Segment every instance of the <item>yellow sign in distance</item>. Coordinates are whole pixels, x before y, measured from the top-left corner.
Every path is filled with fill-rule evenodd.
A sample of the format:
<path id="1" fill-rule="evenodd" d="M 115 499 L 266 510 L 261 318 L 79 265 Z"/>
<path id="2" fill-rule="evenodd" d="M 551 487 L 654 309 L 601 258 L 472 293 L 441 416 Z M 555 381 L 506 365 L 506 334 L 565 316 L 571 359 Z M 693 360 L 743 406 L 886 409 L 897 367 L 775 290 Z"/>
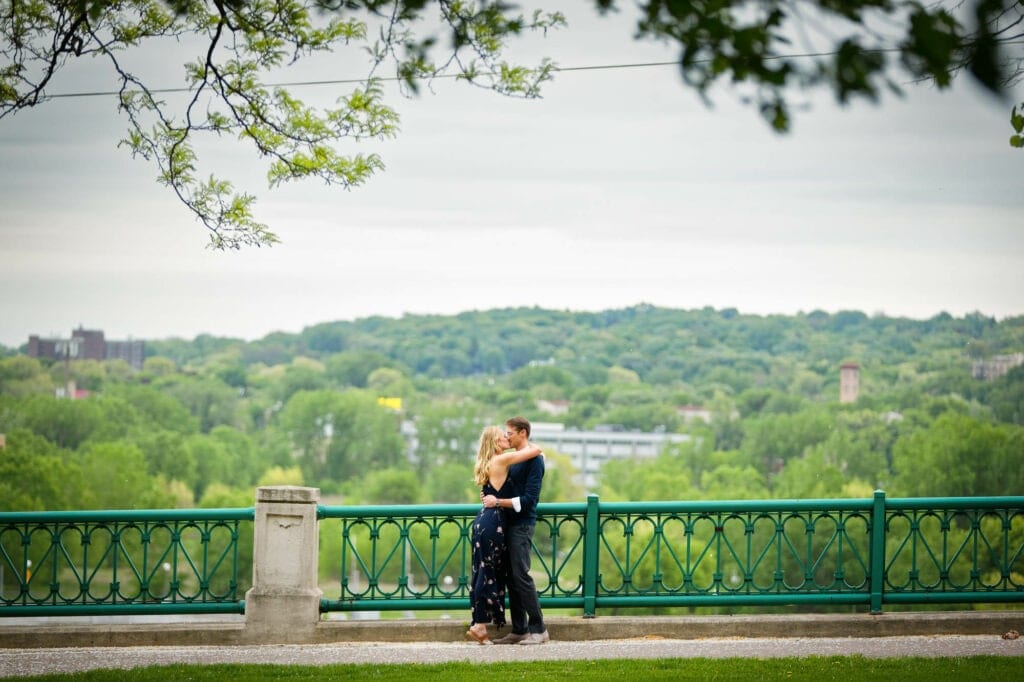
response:
<path id="1" fill-rule="evenodd" d="M 378 397 L 377 402 L 380 406 L 399 411 L 402 409 L 402 397 Z"/>

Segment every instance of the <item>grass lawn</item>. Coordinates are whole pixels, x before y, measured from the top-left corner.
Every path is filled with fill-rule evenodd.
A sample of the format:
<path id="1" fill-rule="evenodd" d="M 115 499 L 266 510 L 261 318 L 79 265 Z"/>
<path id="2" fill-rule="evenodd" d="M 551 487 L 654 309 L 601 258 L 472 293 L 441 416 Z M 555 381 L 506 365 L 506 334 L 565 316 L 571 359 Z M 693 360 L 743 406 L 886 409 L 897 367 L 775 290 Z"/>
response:
<path id="1" fill-rule="evenodd" d="M 437 679 L 469 682 L 523 680 L 631 680 L 635 682 L 651 680 L 805 680 L 817 682 L 828 680 L 926 680 L 933 682 L 944 680 L 997 682 L 1024 679 L 1024 659 L 1017 657 L 983 656 L 976 657 L 871 659 L 860 656 L 759 659 L 690 659 L 551 661 L 516 663 L 475 664 L 463 662 L 425 665 L 403 664 L 330 665 L 320 666 L 273 665 L 181 665 L 31 677 L 21 680 L 85 681 L 130 680 L 134 682 L 197 681 L 332 680 L 363 680 L 386 681 Z"/>

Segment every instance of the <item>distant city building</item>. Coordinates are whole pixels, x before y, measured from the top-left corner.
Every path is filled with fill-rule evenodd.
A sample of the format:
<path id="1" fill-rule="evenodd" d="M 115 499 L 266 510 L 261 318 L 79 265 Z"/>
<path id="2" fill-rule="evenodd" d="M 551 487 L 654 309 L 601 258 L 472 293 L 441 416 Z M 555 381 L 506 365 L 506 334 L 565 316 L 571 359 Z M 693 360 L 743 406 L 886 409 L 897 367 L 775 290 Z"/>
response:
<path id="1" fill-rule="evenodd" d="M 75 380 L 69 380 L 65 385 L 56 387 L 55 392 L 56 397 L 59 398 L 74 400 L 80 400 L 88 397 L 90 393 L 88 390 L 82 389 L 78 389 Z"/>
<path id="2" fill-rule="evenodd" d="M 568 429 L 562 423 L 532 423 L 530 440 L 545 448 L 549 448 L 569 457 L 574 467 L 579 471 L 580 481 L 587 491 L 595 491 L 599 483 L 601 466 L 609 460 L 622 459 L 647 459 L 657 457 L 667 445 L 691 441 L 690 435 L 664 432 L 644 432 L 628 431 L 608 425 L 588 431 Z"/>
<path id="3" fill-rule="evenodd" d="M 140 340 L 106 341 L 102 330 L 87 330 L 80 327 L 72 331 L 70 339 L 48 339 L 33 335 L 29 337 L 28 348 L 28 357 L 59 360 L 95 360 L 122 359 L 137 370 L 141 370 L 144 362 L 144 342 Z"/>
<path id="4" fill-rule="evenodd" d="M 589 491 L 597 491 L 602 464 L 612 459 L 647 459 L 656 457 L 662 453 L 666 445 L 692 441 L 692 436 L 677 433 L 628 431 L 617 425 L 603 425 L 587 431 L 568 429 L 561 423 L 532 422 L 530 440 L 541 447 L 568 456 L 579 475 L 578 482 Z M 407 456 L 411 462 L 417 461 L 417 452 L 421 446 L 415 422 L 411 420 L 402 420 L 400 431 L 407 444 Z"/>
<path id="5" fill-rule="evenodd" d="M 711 411 L 703 407 L 691 405 L 683 405 L 676 408 L 677 413 L 682 419 L 684 423 L 689 424 L 697 421 L 701 421 L 705 423 L 710 423 L 712 419 Z"/>
<path id="6" fill-rule="evenodd" d="M 537 409 L 551 415 L 560 416 L 568 413 L 570 405 L 570 401 L 566 400 L 547 400 L 541 399 L 536 401 L 536 405 Z"/>
<path id="7" fill-rule="evenodd" d="M 986 360 L 975 361 L 972 366 L 972 378 L 988 381 L 993 381 L 1007 374 L 1011 369 L 1024 364 L 1024 353 L 1016 353 L 1007 355 L 998 355 Z"/>
<path id="8" fill-rule="evenodd" d="M 710 423 L 712 419 L 712 414 L 710 410 L 701 406 L 689 405 L 676 406 L 676 412 L 685 424 L 689 424 L 700 421 L 706 423 Z M 561 416 L 568 413 L 572 402 L 565 400 L 552 400 L 538 399 L 535 404 L 539 411 L 555 416 Z"/>
<path id="9" fill-rule="evenodd" d="M 859 366 L 854 363 L 844 363 L 840 369 L 840 403 L 852 403 L 857 401 L 859 393 Z"/>
<path id="10" fill-rule="evenodd" d="M 105 359 L 119 359 L 123 360 L 137 370 L 141 370 L 145 360 L 145 346 L 143 341 L 139 340 L 122 340 L 117 341 L 106 341 L 105 346 Z"/>

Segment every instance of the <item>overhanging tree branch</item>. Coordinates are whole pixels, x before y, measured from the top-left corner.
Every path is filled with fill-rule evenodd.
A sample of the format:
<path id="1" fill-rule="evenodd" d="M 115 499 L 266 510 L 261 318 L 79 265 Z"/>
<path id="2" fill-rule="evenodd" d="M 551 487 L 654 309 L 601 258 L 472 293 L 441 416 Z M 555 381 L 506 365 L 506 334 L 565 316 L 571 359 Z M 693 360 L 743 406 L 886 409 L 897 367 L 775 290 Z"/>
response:
<path id="1" fill-rule="evenodd" d="M 549 59 L 531 67 L 507 62 L 501 56 L 509 40 L 527 31 L 546 33 L 567 23 L 561 13 L 539 9 L 528 15 L 498 0 L 37 0 L 0 0 L 0 118 L 44 103 L 55 77 L 69 60 L 92 56 L 107 57 L 120 84 L 120 108 L 130 123 L 125 144 L 133 154 L 156 164 L 159 181 L 168 186 L 208 230 L 212 248 L 273 244 L 278 238 L 252 215 L 253 195 L 235 192 L 231 183 L 203 171 L 192 144 L 195 135 L 232 136 L 251 146 L 268 165 L 268 185 L 311 177 L 346 188 L 358 186 L 384 167 L 378 155 L 342 152 L 345 143 L 397 135 L 399 117 L 384 101 L 377 73 L 389 64 L 410 94 L 437 77 L 453 75 L 508 96 L 534 97 L 558 69 Z M 898 80 L 931 80 L 943 88 L 964 71 L 993 91 L 1002 92 L 1022 77 L 1024 6 L 1020 0 L 974 0 L 970 6 L 950 2 L 926 5 L 916 0 L 640 0 L 635 36 L 677 44 L 682 79 L 706 100 L 712 86 L 725 80 L 780 133 L 792 126 L 788 100 L 791 89 L 829 88 L 843 104 L 857 97 L 877 101 L 884 90 L 899 91 Z M 334 53 L 347 45 L 365 54 L 365 81 L 328 108 L 309 107 L 285 87 L 268 85 L 269 74 L 315 54 Z M 196 60 L 185 64 L 189 98 L 182 110 L 154 97 L 156 90 L 126 66 L 130 59 L 165 40 L 198 45 Z M 805 44 L 815 57 L 789 58 L 786 51 L 795 39 Z M 594 0 L 600 12 L 619 11 L 614 0 Z"/>

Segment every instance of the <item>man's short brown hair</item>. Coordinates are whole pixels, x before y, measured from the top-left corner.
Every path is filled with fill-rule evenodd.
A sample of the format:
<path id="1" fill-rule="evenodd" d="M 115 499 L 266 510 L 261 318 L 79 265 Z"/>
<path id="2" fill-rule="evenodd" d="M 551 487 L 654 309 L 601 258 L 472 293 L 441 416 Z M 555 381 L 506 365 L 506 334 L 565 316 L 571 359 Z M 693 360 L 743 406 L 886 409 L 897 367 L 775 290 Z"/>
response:
<path id="1" fill-rule="evenodd" d="M 527 438 L 530 438 L 531 428 L 530 422 L 525 417 L 517 416 L 511 418 L 506 421 L 506 426 L 517 430 L 518 431 L 525 431 Z"/>

